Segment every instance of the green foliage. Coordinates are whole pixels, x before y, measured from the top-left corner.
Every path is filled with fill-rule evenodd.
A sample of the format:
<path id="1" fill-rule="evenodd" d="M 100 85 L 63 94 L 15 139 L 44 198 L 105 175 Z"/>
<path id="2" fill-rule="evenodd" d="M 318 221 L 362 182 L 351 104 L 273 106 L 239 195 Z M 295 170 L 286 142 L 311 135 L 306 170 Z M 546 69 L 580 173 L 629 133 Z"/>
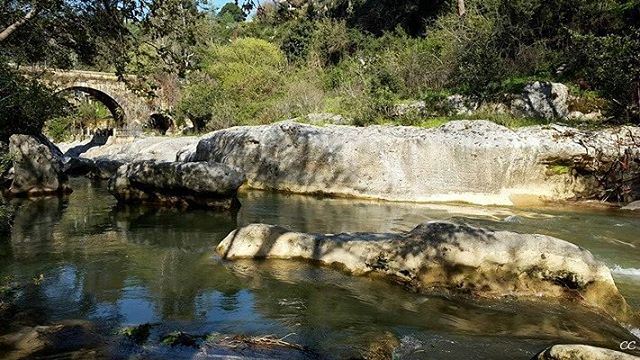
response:
<path id="1" fill-rule="evenodd" d="M 5 59 L 0 58 L 0 141 L 7 142 L 10 136 L 17 133 L 28 134 L 36 134 L 40 132 L 45 121 L 63 114 L 67 103 L 50 89 L 43 85 L 35 79 L 27 79 L 6 65 Z"/>
<path id="2" fill-rule="evenodd" d="M 83 99 L 80 103 L 75 106 L 74 111 L 68 110 L 64 116 L 56 117 L 47 121 L 42 130 L 44 134 L 51 138 L 55 142 L 61 142 L 71 140 L 73 136 L 83 132 L 84 129 L 89 129 L 110 128 L 115 126 L 114 120 L 111 113 L 102 103 L 86 99 Z"/>
<path id="3" fill-rule="evenodd" d="M 575 53 L 573 64 L 577 76 L 584 79 L 601 93 L 611 100 L 608 107 L 610 114 L 640 123 L 640 101 L 638 97 L 640 90 L 640 43 L 640 28 L 624 34 L 599 36 L 591 34 L 587 35 L 575 34 L 573 38 L 575 42 L 573 49 Z"/>
<path id="4" fill-rule="evenodd" d="M 164 336 L 161 341 L 162 344 L 173 347 L 176 346 L 195 347 L 197 346 L 197 342 L 203 338 L 202 336 L 196 336 L 180 331 L 175 331 Z"/>
<path id="5" fill-rule="evenodd" d="M 118 334 L 125 336 L 135 343 L 138 344 L 143 344 L 149 338 L 151 327 L 154 325 L 147 323 L 141 324 L 136 326 L 126 327 L 120 330 Z"/>
<path id="6" fill-rule="evenodd" d="M 14 215 L 14 211 L 13 207 L 0 201 L 0 234 L 4 234 L 8 233 L 11 229 L 13 219 Z M 0 283 L 0 293 L 4 291 Z"/>
<path id="7" fill-rule="evenodd" d="M 185 87 L 183 96 L 178 108 L 180 113 L 194 121 L 197 129 L 204 129 L 207 124 L 209 129 L 258 120 L 268 111 L 274 99 L 282 95 L 284 90 L 283 72 L 286 64 L 284 55 L 277 46 L 261 39 L 249 38 L 240 38 L 227 45 L 213 45 L 204 50 L 205 54 L 201 72 L 193 76 L 189 85 Z"/>
<path id="8" fill-rule="evenodd" d="M 245 21 L 246 15 L 242 9 L 238 5 L 234 3 L 226 3 L 220 10 L 217 15 L 222 21 L 226 23 L 231 22 L 240 22 Z"/>

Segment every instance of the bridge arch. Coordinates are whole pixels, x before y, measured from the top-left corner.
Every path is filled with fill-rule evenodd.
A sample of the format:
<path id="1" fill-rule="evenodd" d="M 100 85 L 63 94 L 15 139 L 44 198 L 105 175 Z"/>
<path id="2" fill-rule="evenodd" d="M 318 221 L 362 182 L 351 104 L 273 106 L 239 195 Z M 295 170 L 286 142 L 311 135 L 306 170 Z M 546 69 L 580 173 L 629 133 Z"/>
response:
<path id="1" fill-rule="evenodd" d="M 104 105 L 108 109 L 116 123 L 121 126 L 121 125 L 125 124 L 125 112 L 123 106 L 112 96 L 103 91 L 89 86 L 77 85 L 66 87 L 60 90 L 59 93 L 68 92 L 81 92 L 87 94 Z"/>

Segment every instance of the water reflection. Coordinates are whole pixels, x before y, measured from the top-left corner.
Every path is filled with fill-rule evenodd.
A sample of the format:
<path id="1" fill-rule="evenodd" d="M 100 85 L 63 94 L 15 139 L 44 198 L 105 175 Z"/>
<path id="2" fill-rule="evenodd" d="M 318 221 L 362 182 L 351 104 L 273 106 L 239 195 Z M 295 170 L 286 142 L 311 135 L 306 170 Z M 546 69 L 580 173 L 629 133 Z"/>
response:
<path id="1" fill-rule="evenodd" d="M 125 325 L 156 323 L 155 336 L 178 329 L 200 334 L 214 332 L 285 336 L 331 358 L 357 356 L 375 339 L 390 333 L 402 340 L 408 358 L 530 358 L 532 354 L 550 344 L 560 342 L 590 343 L 612 347 L 631 336 L 628 331 L 612 321 L 580 308 L 568 308 L 566 304 L 535 304 L 512 301 L 480 302 L 469 299 L 417 295 L 380 280 L 347 276 L 338 271 L 296 262 L 281 261 L 225 263 L 213 257 L 214 246 L 236 226 L 256 222 L 279 224 L 295 230 L 319 232 L 368 231 L 404 231 L 425 220 L 440 219 L 460 220 L 494 228 L 543 233 L 570 240 L 591 250 L 604 261 L 626 267 L 640 268 L 639 218 L 599 212 L 564 212 L 556 210 L 489 208 L 465 206 L 381 203 L 253 192 L 241 195 L 243 206 L 238 214 L 118 206 L 102 185 L 74 178 L 72 186 L 77 190 L 69 197 L 22 201 L 19 205 L 14 229 L 9 238 L 0 240 L 0 276 L 13 275 L 27 283 L 43 273 L 43 281 L 23 288 L 21 306 L 38 314 L 40 322 L 81 318 L 95 321 L 106 335 Z M 640 283 L 627 277 L 621 287 L 631 304 L 640 301 Z"/>

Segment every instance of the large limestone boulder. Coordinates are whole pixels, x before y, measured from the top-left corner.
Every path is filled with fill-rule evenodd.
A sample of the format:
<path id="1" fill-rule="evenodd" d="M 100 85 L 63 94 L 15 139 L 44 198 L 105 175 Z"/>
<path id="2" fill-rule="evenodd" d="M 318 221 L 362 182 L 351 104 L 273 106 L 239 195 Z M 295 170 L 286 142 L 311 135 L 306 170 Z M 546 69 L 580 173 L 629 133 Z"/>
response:
<path id="1" fill-rule="evenodd" d="M 12 195 L 19 196 L 25 195 L 31 196 L 66 193 L 71 191 L 67 183 L 68 179 L 63 170 L 62 158 L 62 154 L 58 148 L 43 137 L 16 134 L 11 136 L 9 148 L 13 163 L 13 179 L 8 192 Z"/>
<path id="2" fill-rule="evenodd" d="M 119 201 L 126 202 L 151 203 L 187 207 L 208 207 L 230 209 L 238 207 L 237 191 L 244 181 L 244 177 L 240 172 L 228 166 L 220 164 L 203 162 L 184 163 L 176 162 L 163 162 L 148 160 L 125 164 L 119 168 L 109 184 L 109 190 Z"/>
<path id="3" fill-rule="evenodd" d="M 635 356 L 621 352 L 587 345 L 555 345 L 536 355 L 532 360 L 640 360 L 640 357 Z"/>
<path id="4" fill-rule="evenodd" d="M 412 202 L 459 201 L 481 204 L 511 205 L 543 200 L 562 200 L 589 195 L 597 187 L 585 176 L 574 176 L 569 166 L 589 159 L 597 153 L 616 155 L 628 148 L 640 152 L 633 139 L 640 139 L 640 128 L 628 127 L 591 132 L 559 126 L 535 127 L 514 130 L 486 121 L 455 121 L 434 129 L 411 127 L 372 126 L 368 127 L 336 126 L 319 127 L 290 122 L 261 126 L 229 128 L 208 134 L 199 142 L 195 152 L 185 156 L 183 160 L 220 162 L 242 170 L 246 175 L 250 188 Z"/>
<path id="5" fill-rule="evenodd" d="M 588 251 L 568 242 L 547 236 L 490 230 L 446 222 L 427 222 L 406 233 L 367 233 L 313 234 L 293 232 L 278 226 L 255 224 L 240 228 L 229 234 L 217 247 L 217 252 L 225 259 L 258 258 L 281 259 L 303 259 L 338 267 L 356 275 L 375 274 L 383 275 L 418 291 L 450 291 L 486 297 L 514 296 L 535 299 L 542 297 L 568 299 L 599 309 L 622 321 L 636 319 L 616 287 L 609 269 Z"/>
<path id="6" fill-rule="evenodd" d="M 541 118 L 553 120 L 566 118 L 569 114 L 568 100 L 569 96 L 568 87 L 562 83 L 541 82 L 537 81 L 526 85 L 521 96 L 513 100 L 511 104 L 511 110 L 514 115 L 520 117 Z"/>

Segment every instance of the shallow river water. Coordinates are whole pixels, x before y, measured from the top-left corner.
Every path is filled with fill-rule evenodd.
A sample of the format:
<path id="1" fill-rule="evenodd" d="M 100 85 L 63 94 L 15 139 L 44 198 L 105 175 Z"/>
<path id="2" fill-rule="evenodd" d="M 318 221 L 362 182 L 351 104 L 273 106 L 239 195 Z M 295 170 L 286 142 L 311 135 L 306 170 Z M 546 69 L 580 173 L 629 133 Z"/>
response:
<path id="1" fill-rule="evenodd" d="M 37 281 L 38 285 L 23 296 L 20 307 L 38 309 L 43 323 L 71 319 L 88 319 L 106 336 L 125 326 L 154 322 L 152 337 L 176 330 L 197 334 L 217 333 L 259 336 L 271 334 L 305 346 L 317 357 L 334 359 L 357 358 L 382 339 L 397 338 L 396 357 L 414 359 L 528 359 L 547 346 L 558 343 L 585 343 L 614 348 L 622 341 L 634 340 L 639 331 L 581 308 L 554 302 L 483 301 L 416 294 L 379 279 L 347 276 L 339 271 L 294 261 L 243 261 L 229 264 L 215 257 L 213 249 L 236 226 L 257 222 L 283 225 L 291 229 L 308 232 L 405 231 L 426 220 L 447 219 L 493 228 L 552 235 L 587 248 L 613 269 L 620 290 L 634 308 L 640 309 L 640 216 L 609 210 L 591 210 L 564 208 L 522 209 L 477 207 L 466 205 L 423 205 L 320 198 L 252 191 L 241 195 L 242 208 L 236 216 L 206 211 L 155 210 L 141 207 L 119 208 L 106 190 L 106 185 L 73 178 L 74 193 L 64 200 L 55 198 L 24 201 L 19 208 L 11 236 L 0 238 L 0 277 L 11 276 L 20 281 Z M 165 358 L 192 358 L 198 349 L 150 346 L 110 348 L 114 357 Z"/>

